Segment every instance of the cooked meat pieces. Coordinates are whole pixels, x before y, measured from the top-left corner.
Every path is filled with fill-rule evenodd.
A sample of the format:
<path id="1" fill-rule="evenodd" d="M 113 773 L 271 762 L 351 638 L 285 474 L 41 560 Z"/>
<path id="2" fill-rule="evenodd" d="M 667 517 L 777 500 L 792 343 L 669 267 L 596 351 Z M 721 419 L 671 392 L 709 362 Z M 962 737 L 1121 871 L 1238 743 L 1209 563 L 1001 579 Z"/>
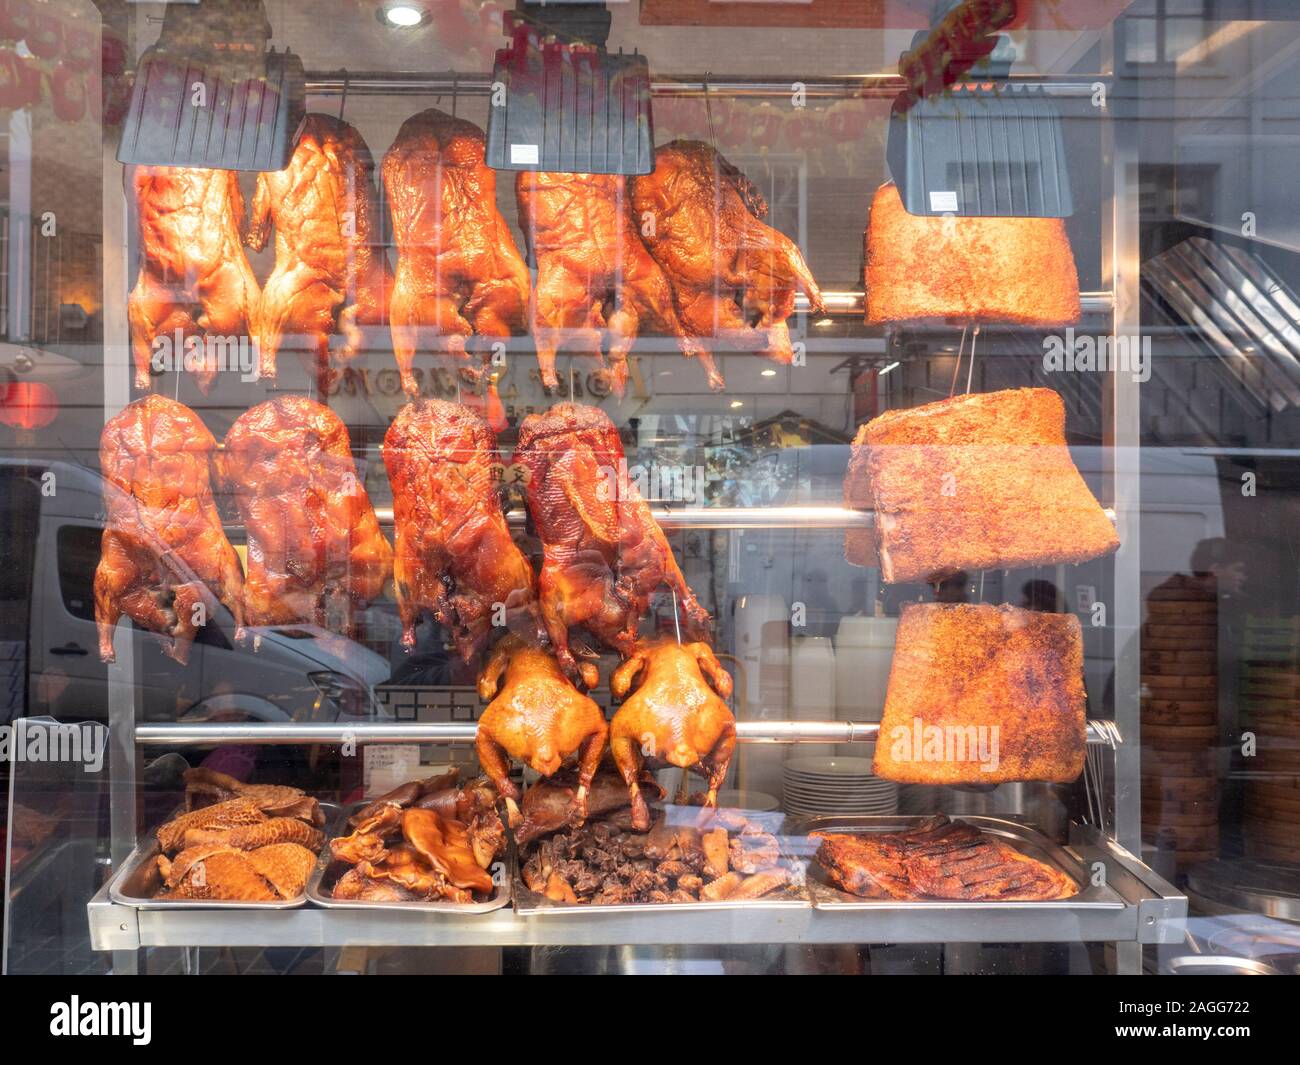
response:
<path id="1" fill-rule="evenodd" d="M 244 338 L 256 337 L 259 288 L 240 241 L 244 210 L 236 171 L 139 165 L 128 171 L 138 227 L 140 259 L 137 281 L 128 298 L 128 314 L 137 389 L 151 389 L 151 365 L 159 339 L 165 339 L 176 363 L 188 356 L 191 344 L 199 344 L 201 368 L 194 371 L 200 390 L 207 394 L 219 370 L 217 344 L 230 351 Z"/>
<path id="2" fill-rule="evenodd" d="M 510 634 L 496 644 L 478 680 L 479 697 L 489 701 L 477 724 L 476 749 L 481 767 L 505 799 L 513 825 L 521 821 L 517 805 L 523 794 L 509 778 L 509 759 L 519 759 L 543 776 L 552 776 L 570 755 L 579 754 L 579 782 L 573 798 L 572 815 L 580 823 L 586 816 L 587 794 L 604 751 L 608 730 L 603 712 L 595 702 L 577 690 L 560 669 L 553 655 Z"/>
<path id="3" fill-rule="evenodd" d="M 294 898 L 302 894 L 317 857 L 311 851 L 295 843 L 280 843 L 245 851 L 218 846 L 197 847 L 183 851 L 173 860 L 163 857 L 158 859 L 160 873 L 165 881 L 158 898 L 251 901 L 269 901 Z"/>
<path id="4" fill-rule="evenodd" d="M 267 817 L 298 818 L 317 828 L 323 827 L 325 820 L 318 801 L 297 788 L 281 785 L 246 783 L 228 775 L 203 767 L 195 767 L 183 773 L 186 787 L 186 809 L 192 809 L 237 797 L 252 801 Z"/>
<path id="5" fill-rule="evenodd" d="M 649 250 L 670 281 L 679 313 L 689 336 L 716 337 L 734 346 L 753 349 L 778 362 L 790 364 L 794 357 L 787 321 L 794 309 L 796 291 L 803 290 L 816 314 L 826 313 L 821 293 L 798 247 L 788 237 L 760 221 L 767 213 L 767 204 L 753 183 L 711 147 L 699 141 L 679 140 L 657 148 L 654 173 L 632 178 L 632 202 Z"/>
<path id="6" fill-rule="evenodd" d="M 864 897 L 904 899 L 930 898 L 979 900 L 1036 901 L 1066 898 L 1077 893 L 1078 887 L 1068 875 L 1022 854 L 1004 842 L 987 836 L 973 825 L 939 816 L 908 830 L 879 834 L 813 833 L 821 841 L 815 858 L 833 882 L 850 893 Z"/>
<path id="7" fill-rule="evenodd" d="M 525 793 L 521 809 L 523 821 L 514 831 L 516 841 L 520 846 L 570 824 L 578 785 L 577 772 L 565 770 L 546 781 L 534 784 Z M 593 779 L 587 799 L 588 818 L 606 817 L 629 805 L 631 801 L 628 787 L 615 769 L 607 764 L 599 768 Z M 664 793 L 649 773 L 644 773 L 638 783 L 642 796 L 648 795 L 652 801 L 663 798 Z M 630 811 L 626 823 L 618 828 L 631 828 Z"/>
<path id="8" fill-rule="evenodd" d="M 749 842 L 744 853 L 753 861 L 745 871 L 712 868 L 702 842 L 695 810 L 684 823 L 674 823 L 661 816 L 648 833 L 630 831 L 608 820 L 591 822 L 530 843 L 521 850 L 521 875 L 527 888 L 555 901 L 598 905 L 653 902 L 660 903 L 760 898 L 793 882 L 795 873 L 777 845 L 769 851 L 767 843 L 777 844 L 775 838 L 756 825 L 745 824 L 742 830 Z M 725 857 L 728 846 L 726 829 L 716 829 L 722 833 L 721 850 Z"/>
<path id="9" fill-rule="evenodd" d="M 473 376 L 477 376 L 465 346 L 468 336 L 503 338 L 524 330 L 531 276 L 496 205 L 496 176 L 484 163 L 484 134 L 476 125 L 431 108 L 406 119 L 382 163 L 383 183 L 391 209 L 398 259 L 390 312 L 392 340 L 405 391 L 414 397 L 419 390 L 413 371 L 414 353 L 424 347 L 446 351 Z"/>
<path id="10" fill-rule="evenodd" d="M 349 822 L 354 828 L 376 816 L 384 813 L 386 807 L 393 806 L 404 808 L 415 804 L 422 796 L 448 790 L 454 790 L 459 776 L 459 768 L 453 767 L 442 774 L 415 781 L 408 781 L 375 799 L 350 815 Z"/>
<path id="11" fill-rule="evenodd" d="M 728 770 L 736 741 L 735 719 L 725 701 L 732 693 L 732 679 L 705 642 L 681 644 L 674 639 L 662 638 L 637 643 L 623 664 L 618 667 L 610 679 L 611 693 L 617 698 L 627 697 L 610 724 L 611 752 L 631 792 L 634 826 L 649 827 L 649 810 L 639 792 L 638 780 L 645 759 L 702 772 L 709 779 L 705 806 L 716 806 L 717 792 Z"/>
<path id="12" fill-rule="evenodd" d="M 906 212 L 895 184 L 882 184 L 873 198 L 865 241 L 866 320 L 870 324 L 943 320 L 1021 324 L 1042 328 L 1071 325 L 1081 318 L 1078 277 L 1063 218 L 946 216 L 938 217 L 915 215 Z"/>
<path id="13" fill-rule="evenodd" d="M 933 581 L 961 570 L 1017 568 L 1081 562 L 1116 551 L 1119 542 L 1112 524 L 1074 466 L 1065 438 L 1065 410 L 1060 396 L 1052 389 L 1032 388 L 960 396 L 919 407 L 890 411 L 872 420 L 856 438 L 844 489 L 847 506 L 875 509 L 875 536 L 882 576 L 886 582 Z M 869 549 L 857 559 L 850 541 L 850 561 L 873 563 Z"/>
<path id="14" fill-rule="evenodd" d="M 191 828 L 185 831 L 183 841 L 185 848 L 217 844 L 240 850 L 250 850 L 282 843 L 295 843 L 317 854 L 324 842 L 323 833 L 305 822 L 292 817 L 278 817 L 269 819 L 261 823 L 220 829 Z"/>
<path id="15" fill-rule="evenodd" d="M 682 635 L 689 640 L 707 639 L 712 621 L 687 584 L 667 540 L 632 482 L 610 491 L 612 472 L 625 469 L 625 456 L 617 430 L 604 412 L 591 406 L 561 402 L 544 413 L 529 415 L 522 425 L 515 461 L 528 469 L 527 504 L 545 553 L 538 585 L 542 616 L 562 671 L 572 679 L 594 685 L 593 670 L 580 670 L 571 646 L 571 636 L 578 630 L 625 655 L 631 652 L 652 594 L 664 585 L 675 594 Z"/>
<path id="16" fill-rule="evenodd" d="M 1071 782 L 1082 772 L 1086 747 L 1086 695 L 1083 685 L 1083 632 L 1077 617 L 987 604 L 913 603 L 902 609 L 873 768 L 875 775 L 907 784 L 991 784 L 1010 781 Z"/>
<path id="17" fill-rule="evenodd" d="M 537 262 L 538 275 L 530 310 L 542 381 L 549 390 L 559 386 L 554 363 L 559 348 L 579 349 L 601 358 L 604 330 L 609 334 L 608 367 L 615 395 L 623 397 L 628 372 L 627 355 L 641 327 L 651 325 L 676 338 L 684 356 L 700 358 L 712 389 L 720 390 L 724 383 L 708 350 L 686 335 L 673 302 L 673 290 L 660 267 L 646 250 L 633 219 L 625 177 L 614 175 L 554 173 L 521 171 L 516 184 L 520 221 Z"/>
<path id="18" fill-rule="evenodd" d="M 406 405 L 386 432 L 383 453 L 394 495 L 395 543 L 394 575 L 403 628 L 403 645 L 409 649 L 415 645 L 415 628 L 422 610 L 428 610 L 450 633 L 454 646 L 467 664 L 481 652 L 498 620 L 525 640 L 540 644 L 544 638 L 537 607 L 537 586 L 531 566 L 513 540 L 503 515 L 491 466 L 496 456 L 495 435 L 479 415 L 456 403 L 428 400 Z"/>
<path id="19" fill-rule="evenodd" d="M 259 252 L 266 244 L 272 223 L 275 230 L 276 263 L 262 293 L 258 318 L 261 377 L 275 378 L 277 353 L 286 342 L 312 353 L 314 368 L 324 372 L 329 360 L 331 336 L 340 335 L 343 341 L 332 354 L 340 364 L 354 359 L 365 340 L 360 325 L 385 325 L 392 277 L 381 240 L 381 224 L 374 181 L 374 160 L 361 134 L 347 122 L 325 114 L 307 115 L 294 152 L 285 170 L 259 173 L 247 243 Z"/>
<path id="20" fill-rule="evenodd" d="M 234 496 L 247 531 L 248 572 L 244 587 L 245 624 L 267 626 L 309 623 L 352 636 L 356 612 L 380 596 L 392 569 L 392 550 L 382 532 L 365 488 L 357 474 L 348 433 L 341 419 L 327 407 L 302 396 L 282 396 L 249 409 L 235 421 L 226 436 L 224 452 L 217 458 L 217 469 Z"/>
<path id="21" fill-rule="evenodd" d="M 362 874 L 358 868 L 347 869 L 334 885 L 331 894 L 334 899 L 376 902 L 400 902 L 418 900 L 419 896 L 393 881 L 368 877 Z"/>
<path id="22" fill-rule="evenodd" d="M 107 422 L 101 435 L 100 456 L 106 516 L 101 556 L 94 578 L 95 611 L 101 660 L 114 662 L 113 634 L 122 614 L 162 639 L 165 654 L 183 664 L 187 662 L 192 640 L 222 602 L 234 615 L 236 639 L 242 638 L 242 573 L 236 553 L 226 537 L 213 499 L 210 464 L 217 443 L 193 410 L 162 396 L 150 396 L 132 403 Z"/>
<path id="23" fill-rule="evenodd" d="M 265 823 L 268 819 L 253 801 L 245 798 L 236 798 L 185 813 L 158 827 L 155 832 L 161 850 L 165 853 L 172 853 L 180 849 L 184 844 L 186 832 L 193 830 L 222 830 Z"/>
<path id="24" fill-rule="evenodd" d="M 492 878 L 477 862 L 470 846 L 467 829 L 462 823 L 443 818 L 432 810 L 413 808 L 404 811 L 402 819 L 403 836 L 425 861 L 456 887 L 490 894 L 493 890 Z"/>

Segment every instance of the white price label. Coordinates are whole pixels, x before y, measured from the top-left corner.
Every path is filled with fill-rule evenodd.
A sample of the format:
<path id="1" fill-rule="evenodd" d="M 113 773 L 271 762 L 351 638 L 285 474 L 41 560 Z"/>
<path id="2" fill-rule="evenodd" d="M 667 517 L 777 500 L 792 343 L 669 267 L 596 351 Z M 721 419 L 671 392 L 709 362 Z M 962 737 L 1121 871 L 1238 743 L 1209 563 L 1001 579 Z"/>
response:
<path id="1" fill-rule="evenodd" d="M 950 190 L 942 190 L 929 192 L 930 208 L 932 212 L 955 212 L 959 210 L 959 204 L 956 191 Z"/>
<path id="2" fill-rule="evenodd" d="M 535 144 L 510 144 L 510 157 L 512 165 L 537 165 L 539 161 L 539 147 Z"/>

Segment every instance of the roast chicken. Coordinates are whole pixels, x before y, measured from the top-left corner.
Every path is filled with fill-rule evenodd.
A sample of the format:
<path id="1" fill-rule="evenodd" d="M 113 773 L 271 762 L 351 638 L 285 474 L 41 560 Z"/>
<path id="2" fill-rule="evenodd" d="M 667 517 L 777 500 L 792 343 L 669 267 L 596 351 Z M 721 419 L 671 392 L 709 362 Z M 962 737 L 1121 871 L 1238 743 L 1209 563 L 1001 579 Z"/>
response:
<path id="1" fill-rule="evenodd" d="M 266 245 L 272 223 L 275 229 L 276 262 L 261 295 L 258 329 L 261 377 L 275 378 L 277 354 L 290 336 L 303 339 L 291 342 L 312 354 L 317 371 L 323 373 L 328 365 L 332 335 L 343 338 L 333 353 L 339 364 L 353 360 L 364 340 L 360 326 L 385 324 L 392 277 L 380 238 L 381 225 L 374 180 L 374 161 L 361 134 L 348 123 L 321 113 L 307 117 L 297 146 L 286 169 L 259 174 L 246 243 L 258 251 Z"/>
<path id="2" fill-rule="evenodd" d="M 685 333 L 673 303 L 672 289 L 662 271 L 644 247 L 632 216 L 624 177 L 615 175 L 521 172 L 516 187 L 521 227 L 528 237 L 539 270 L 529 312 L 544 387 L 558 387 L 555 359 L 561 345 L 582 350 L 601 358 L 603 329 L 609 332 L 608 368 L 614 393 L 621 397 L 625 392 L 628 353 L 642 325 L 651 325 L 676 338 L 684 356 L 699 357 L 714 391 L 724 386 L 710 353 Z"/>
<path id="3" fill-rule="evenodd" d="M 478 680 L 479 696 L 488 703 L 477 724 L 476 747 L 480 765 L 504 798 L 512 827 L 520 823 L 518 804 L 522 797 L 519 787 L 509 779 L 509 759 L 522 760 L 542 776 L 551 777 L 571 754 L 578 753 L 579 781 L 570 812 L 578 824 L 586 818 L 587 794 L 606 745 L 607 727 L 601 707 L 573 686 L 550 653 L 509 634 L 495 645 Z M 593 687 L 596 681 L 594 665 L 588 663 L 587 679 Z"/>
<path id="4" fill-rule="evenodd" d="M 392 551 L 380 528 L 364 486 L 357 475 L 347 429 L 332 410 L 303 396 L 285 395 L 247 410 L 231 426 L 216 467 L 236 501 L 247 530 L 248 573 L 244 587 L 244 621 L 250 625 L 268 626 L 310 623 L 349 635 L 354 631 L 354 612 L 379 596 L 392 570 Z"/>
<path id="5" fill-rule="evenodd" d="M 155 342 L 163 339 L 174 360 L 185 358 L 185 345 L 212 338 L 231 351 L 241 338 L 255 338 L 259 288 L 240 241 L 244 206 L 235 171 L 139 166 L 129 172 L 137 215 L 140 263 L 136 282 L 127 302 L 137 389 L 149 390 Z M 216 344 L 204 345 L 195 380 L 206 395 L 220 367 Z"/>
<path id="6" fill-rule="evenodd" d="M 544 637 L 537 609 L 536 581 L 531 566 L 512 539 L 501 508 L 492 468 L 495 453 L 495 436 L 477 413 L 455 403 L 427 400 L 405 406 L 387 431 L 383 451 L 394 498 L 395 540 L 394 576 L 404 632 L 402 642 L 408 649 L 415 645 L 415 628 L 422 610 L 428 610 L 449 633 L 464 662 L 469 663 L 485 646 L 494 627 L 505 627 L 538 644 Z"/>
<path id="7" fill-rule="evenodd" d="M 221 602 L 229 609 L 236 623 L 236 638 L 242 638 L 242 574 L 237 555 L 225 535 L 211 492 L 210 463 L 216 444 L 211 433 L 193 411 L 183 405 L 155 394 L 130 404 L 104 426 L 100 448 L 106 515 L 101 557 L 94 578 L 95 611 L 101 660 L 114 662 L 113 633 L 123 613 L 142 628 L 158 635 L 168 656 L 184 664 L 196 634 Z"/>
<path id="8" fill-rule="evenodd" d="M 756 186 L 715 150 L 699 141 L 678 140 L 656 149 L 656 167 L 650 175 L 632 177 L 632 202 L 648 248 L 671 282 L 682 323 L 693 337 L 713 336 L 733 346 L 756 351 L 784 365 L 793 362 L 793 347 L 786 321 L 793 312 L 796 290 L 803 290 L 816 314 L 826 313 L 821 293 L 798 247 L 789 238 L 761 221 L 769 208 Z"/>
<path id="9" fill-rule="evenodd" d="M 627 697 L 610 723 L 611 752 L 631 795 L 634 827 L 643 831 L 650 827 L 649 811 L 638 782 L 644 762 L 663 763 L 704 773 L 708 781 L 704 806 L 717 806 L 717 792 L 727 772 L 736 744 L 735 719 L 725 701 L 732 693 L 732 680 L 707 644 L 700 642 L 681 644 L 667 637 L 639 643 L 612 675 L 609 684 L 615 698 Z"/>
<path id="10" fill-rule="evenodd" d="M 447 351 L 474 380 L 480 375 L 465 344 L 469 336 L 504 338 L 524 329 L 530 284 L 529 272 L 496 205 L 495 172 L 484 163 L 485 139 L 482 131 L 471 123 L 430 108 L 406 120 L 382 163 L 382 177 L 391 211 L 398 258 L 390 314 L 393 344 L 405 391 L 414 396 L 419 388 L 412 369 L 415 352 L 425 347 Z"/>
<path id="11" fill-rule="evenodd" d="M 591 406 L 563 403 L 524 419 L 515 460 L 529 471 L 526 489 L 528 508 L 545 552 L 538 585 L 542 617 L 561 668 L 574 681 L 582 677 L 570 640 L 575 629 L 624 654 L 630 654 L 652 593 L 665 584 L 673 593 L 681 631 L 688 640 L 705 637 L 712 621 L 688 586 L 665 537 L 635 485 L 617 473 L 624 468 L 624 452 L 616 429 L 605 413 Z"/>

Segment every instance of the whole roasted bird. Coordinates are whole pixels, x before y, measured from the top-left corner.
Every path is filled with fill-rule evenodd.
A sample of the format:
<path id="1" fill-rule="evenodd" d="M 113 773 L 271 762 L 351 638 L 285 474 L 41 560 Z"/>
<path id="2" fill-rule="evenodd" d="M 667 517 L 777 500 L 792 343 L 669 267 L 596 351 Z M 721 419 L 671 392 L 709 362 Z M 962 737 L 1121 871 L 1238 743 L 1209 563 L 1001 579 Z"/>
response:
<path id="1" fill-rule="evenodd" d="M 382 163 L 382 178 L 391 210 L 398 257 L 390 314 L 393 344 L 405 391 L 414 396 L 419 389 L 412 370 L 415 352 L 422 347 L 438 347 L 449 352 L 475 379 L 479 375 L 465 347 L 468 336 L 507 337 L 524 329 L 529 293 L 529 272 L 496 205 L 495 172 L 484 163 L 485 137 L 476 125 L 430 108 L 406 120 Z"/>
<path id="2" fill-rule="evenodd" d="M 663 638 L 640 643 L 611 676 L 611 693 L 618 699 L 632 691 L 615 715 L 610 726 L 611 752 L 632 798 L 633 825 L 642 831 L 650 828 L 649 810 L 640 789 L 639 779 L 644 762 L 664 763 L 704 774 L 709 779 L 704 806 L 716 806 L 718 790 L 728 770 L 736 742 L 735 719 L 725 701 L 732 693 L 732 679 L 705 642 L 682 644 Z"/>
<path id="3" fill-rule="evenodd" d="M 232 425 L 216 463 L 219 475 L 233 493 L 248 533 L 248 573 L 244 588 L 245 623 L 268 626 L 310 622 L 349 635 L 354 631 L 354 611 L 378 597 L 392 570 L 392 551 L 380 528 L 365 488 L 357 475 L 346 426 L 330 409 L 303 396 L 285 395 L 247 410 Z"/>
<path id="4" fill-rule="evenodd" d="M 542 776 L 551 777 L 571 754 L 578 753 L 579 780 L 570 813 L 577 824 L 586 818 L 588 790 L 605 749 L 608 729 L 602 711 L 595 702 L 577 690 L 562 672 L 549 652 L 529 645 L 512 634 L 497 642 L 478 680 L 479 698 L 489 702 L 479 718 L 476 737 L 476 749 L 481 766 L 505 800 L 511 826 L 519 825 L 522 793 L 509 776 L 509 759 L 522 760 Z M 587 663 L 583 674 L 590 688 L 596 684 L 595 666 Z"/>
<path id="5" fill-rule="evenodd" d="M 242 638 L 242 573 L 237 555 L 227 539 L 212 496 L 210 462 L 217 442 L 196 414 L 186 406 L 154 394 L 130 404 L 105 425 L 99 445 L 106 514 L 101 556 L 93 583 L 101 660 L 114 662 L 113 633 L 123 613 L 142 628 L 160 635 L 166 655 L 185 664 L 195 635 L 222 602 L 235 619 L 237 639 Z"/>
<path id="6" fill-rule="evenodd" d="M 725 386 L 708 350 L 686 334 L 673 303 L 672 289 L 659 266 L 645 249 L 633 220 L 625 177 L 614 175 L 522 172 L 517 177 L 516 188 L 521 229 L 528 235 L 539 273 L 529 309 L 543 385 L 551 390 L 559 386 L 554 363 L 560 346 L 576 347 L 601 358 L 603 329 L 609 332 L 608 366 L 615 394 L 623 396 L 628 372 L 627 355 L 643 324 L 655 326 L 676 338 L 684 356 L 700 358 L 712 389 L 719 390 Z"/>
<path id="7" fill-rule="evenodd" d="M 712 621 L 685 581 L 666 539 L 636 487 L 617 472 L 624 468 L 624 452 L 616 428 L 599 408 L 561 402 L 544 413 L 529 415 L 522 425 L 515 460 L 529 471 L 526 491 L 529 510 L 545 551 L 539 582 L 541 614 L 561 668 L 574 681 L 582 676 L 570 644 L 571 630 L 582 630 L 599 642 L 628 655 L 652 594 L 665 584 L 675 596 L 681 630 L 691 640 L 705 637 Z"/>
<path id="8" fill-rule="evenodd" d="M 769 208 L 756 186 L 714 149 L 699 141 L 677 140 L 657 149 L 655 171 L 632 179 L 632 201 L 648 249 L 669 278 L 683 324 L 692 336 L 713 336 L 737 347 L 753 349 L 783 365 L 793 360 L 793 347 L 786 321 L 793 312 L 796 290 L 805 292 L 815 313 L 825 314 L 821 293 L 798 247 L 787 236 L 761 222 Z"/>
<path id="9" fill-rule="evenodd" d="M 195 370 L 198 386 L 206 395 L 221 365 L 215 344 L 202 342 L 211 337 L 229 351 L 237 350 L 239 339 L 257 337 L 258 285 L 240 242 L 244 207 L 235 171 L 139 166 L 129 173 L 136 208 L 140 259 L 137 281 L 127 300 L 136 388 L 149 390 L 156 343 L 164 340 L 177 367 L 185 356 L 185 343 L 202 344 L 201 368 Z"/>
<path id="10" fill-rule="evenodd" d="M 303 347 L 314 355 L 316 369 L 323 374 L 329 362 L 331 335 L 340 334 L 343 342 L 334 352 L 334 359 L 343 364 L 353 360 L 365 339 L 359 326 L 385 324 L 392 277 L 380 238 L 380 222 L 371 152 L 359 132 L 349 124 L 326 114 L 308 114 L 297 146 L 286 169 L 259 174 L 246 241 L 255 251 L 264 248 L 273 222 L 276 236 L 276 263 L 260 297 L 259 334 L 261 377 L 275 378 L 277 353 L 290 335 L 303 338 Z"/>
<path id="11" fill-rule="evenodd" d="M 536 581 L 531 567 L 512 538 L 500 506 L 492 466 L 496 452 L 495 436 L 475 412 L 451 402 L 426 400 L 404 406 L 386 434 L 383 453 L 394 496 L 395 542 L 394 577 L 404 631 L 402 645 L 413 648 L 420 611 L 426 609 L 448 630 L 460 655 L 467 664 L 484 648 L 493 627 L 504 627 L 535 643 L 544 639 L 537 610 Z"/>

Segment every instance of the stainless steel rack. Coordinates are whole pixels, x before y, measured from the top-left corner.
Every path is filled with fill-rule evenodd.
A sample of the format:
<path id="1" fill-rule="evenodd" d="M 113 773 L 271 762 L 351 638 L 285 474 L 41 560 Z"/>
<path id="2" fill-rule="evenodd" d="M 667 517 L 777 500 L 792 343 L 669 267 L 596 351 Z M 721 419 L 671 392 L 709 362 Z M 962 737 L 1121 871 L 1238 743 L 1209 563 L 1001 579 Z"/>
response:
<path id="1" fill-rule="evenodd" d="M 1110 836 L 1076 825 L 1072 845 L 1083 864 L 1099 871 L 1124 899 L 1123 908 L 1085 913 L 1052 904 L 1009 907 L 997 916 L 974 921 L 959 903 L 941 907 L 896 903 L 868 911 L 838 912 L 810 909 L 602 914 L 570 913 L 527 918 L 507 909 L 472 917 L 312 908 L 273 912 L 137 909 L 113 903 L 104 888 L 87 906 L 94 948 L 115 951 L 114 970 L 131 971 L 140 947 L 313 945 L 568 946 L 619 944 L 809 943 L 1107 942 L 1114 945 L 1114 966 L 1119 972 L 1140 973 L 1143 944 L 1181 941 L 1187 899 L 1139 861 L 1138 640 L 1130 639 L 1140 628 L 1138 507 L 1140 487 L 1135 464 L 1124 459 L 1139 443 L 1137 385 L 1118 373 L 1107 392 L 1101 436 L 1117 460 L 1103 490 L 1123 544 L 1114 560 L 1115 720 L 1089 722 L 1089 744 L 1110 751 Z M 112 859 L 119 864 L 137 844 L 137 751 L 144 746 L 185 747 L 215 743 L 462 742 L 471 741 L 474 725 L 391 722 L 256 724 L 138 724 L 130 630 L 123 626 L 117 664 L 110 668 L 110 806 Z M 1134 123 L 1111 123 L 1102 110 L 1102 291 L 1082 294 L 1084 313 L 1105 316 L 1111 332 L 1135 334 L 1139 329 L 1137 149 Z M 122 248 L 121 257 L 105 256 L 105 408 L 109 417 L 129 401 L 130 362 L 125 306 L 128 240 L 112 148 L 105 150 L 105 248 Z M 309 72 L 306 91 L 314 96 L 486 96 L 492 85 L 487 74 L 340 72 Z M 767 509 L 663 508 L 655 514 L 667 528 L 862 528 L 871 516 L 837 507 L 792 507 Z M 871 722 L 740 722 L 740 738 L 748 743 L 855 742 L 874 738 L 879 727 Z M 656 97 L 783 98 L 791 93 L 790 81 L 701 74 L 654 81 Z M 905 89 L 905 80 L 892 74 L 861 77 L 801 79 L 808 98 L 825 100 L 889 100 Z M 1090 97 L 1111 78 L 1099 77 L 1012 77 L 1005 82 L 1062 97 Z M 826 292 L 830 318 L 861 316 L 863 292 L 847 289 Z M 1114 69 L 1114 34 L 1101 35 L 1102 69 Z"/>

